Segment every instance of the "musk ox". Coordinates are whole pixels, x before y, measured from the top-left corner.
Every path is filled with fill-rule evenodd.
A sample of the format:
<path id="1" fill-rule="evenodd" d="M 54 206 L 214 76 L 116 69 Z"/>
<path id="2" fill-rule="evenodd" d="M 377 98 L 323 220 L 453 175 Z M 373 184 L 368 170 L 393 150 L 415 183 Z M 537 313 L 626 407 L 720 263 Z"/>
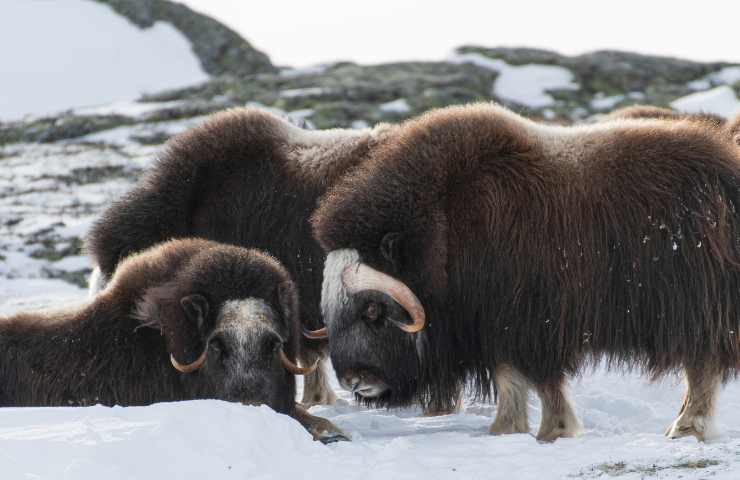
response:
<path id="1" fill-rule="evenodd" d="M 395 128 L 384 124 L 365 130 L 306 131 L 273 114 L 261 110 L 241 108 L 218 113 L 202 124 L 170 140 L 157 162 L 133 190 L 110 206 L 92 228 L 86 246 L 104 281 L 112 275 L 120 261 L 128 255 L 170 238 L 199 237 L 241 246 L 266 250 L 276 257 L 294 278 L 301 296 L 301 321 L 309 330 L 322 326 L 319 305 L 324 253 L 313 238 L 309 220 L 320 196 L 348 170 L 364 161 L 370 151 Z M 328 384 L 324 370 L 320 368 L 307 377 L 302 402 L 305 406 L 334 402 L 336 397 Z M 326 349 L 326 340 L 306 339 L 300 353 L 303 364 L 312 364 Z"/>
<path id="2" fill-rule="evenodd" d="M 294 364 L 298 333 L 298 299 L 293 283 L 285 269 L 274 258 L 255 250 L 192 239 L 167 242 L 128 258 L 121 263 L 107 288 L 86 305 L 70 310 L 20 314 L 0 319 L 0 406 L 57 406 L 101 404 L 110 405 L 144 405 L 156 402 L 195 399 L 220 399 L 248 404 L 266 404 L 277 411 L 295 416 L 318 440 L 331 441 L 345 438 L 341 431 L 325 420 L 311 415 L 295 405 L 295 374 L 308 373 Z"/>
<path id="3" fill-rule="evenodd" d="M 330 188 L 313 217 L 314 232 L 326 253 L 321 305 L 333 364 L 340 383 L 370 404 L 403 405 L 414 401 L 429 402 L 454 396 L 461 381 L 469 381 L 479 396 L 486 397 L 497 391 L 511 400 L 530 385 L 537 390 L 544 410 L 537 438 L 546 441 L 574 434 L 579 424 L 563 389 L 565 376 L 577 373 L 592 360 L 604 359 L 611 367 L 641 368 L 653 378 L 684 369 L 688 386 L 683 407 L 667 434 L 671 437 L 708 435 L 719 384 L 736 374 L 740 351 L 740 222 L 737 209 L 740 174 L 740 153 L 722 127 L 689 119 L 613 119 L 594 124 L 570 127 L 539 125 L 496 105 L 475 105 L 434 111 L 401 124 L 392 141 L 378 147 L 369 159 Z M 525 430 L 526 396 L 493 424 L 492 433 Z"/>
<path id="4" fill-rule="evenodd" d="M 679 120 L 694 121 L 707 124 L 709 128 L 718 128 L 724 130 L 731 139 L 740 147 L 740 111 L 734 118 L 729 120 L 719 115 L 708 113 L 686 113 L 680 112 L 666 108 L 643 105 L 634 105 L 627 107 L 621 108 L 614 111 L 604 117 L 607 121 L 619 118 L 648 118 L 668 120 Z"/>

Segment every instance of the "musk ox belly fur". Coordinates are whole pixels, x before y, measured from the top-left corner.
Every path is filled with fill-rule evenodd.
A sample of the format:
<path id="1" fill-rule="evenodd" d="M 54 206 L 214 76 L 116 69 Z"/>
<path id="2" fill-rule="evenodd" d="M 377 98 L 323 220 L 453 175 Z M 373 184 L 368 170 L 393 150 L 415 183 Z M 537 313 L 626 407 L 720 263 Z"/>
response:
<path id="1" fill-rule="evenodd" d="M 740 155 L 724 124 L 687 118 L 617 118 L 590 125 L 567 127 L 540 125 L 492 104 L 438 110 L 402 124 L 393 142 L 384 145 L 351 176 L 337 183 L 323 199 L 313 219 L 315 233 L 326 252 L 355 251 L 362 263 L 401 280 L 418 296 L 426 311 L 427 326 L 412 342 L 390 322 L 368 321 L 367 298 L 358 295 L 341 304 L 324 300 L 333 364 L 341 369 L 365 368 L 374 375 L 386 374 L 389 384 L 415 384 L 417 397 L 452 394 L 461 377 L 471 379 L 480 394 L 488 395 L 497 366 L 510 365 L 536 385 L 559 384 L 564 374 L 576 373 L 588 358 L 604 357 L 613 365 L 641 366 L 654 377 L 683 368 L 710 368 L 724 378 L 736 373 L 739 357 L 740 311 L 740 218 L 736 209 L 739 201 Z M 359 357 L 346 342 L 353 341 L 359 353 L 386 348 L 387 360 L 406 348 L 411 356 L 400 360 L 416 378 L 406 378 L 381 355 Z M 397 240 L 389 251 L 387 239 L 390 231 Z M 393 331 L 385 336 L 377 333 L 384 324 Z M 374 346 L 374 338 L 382 338 L 387 346 Z"/>

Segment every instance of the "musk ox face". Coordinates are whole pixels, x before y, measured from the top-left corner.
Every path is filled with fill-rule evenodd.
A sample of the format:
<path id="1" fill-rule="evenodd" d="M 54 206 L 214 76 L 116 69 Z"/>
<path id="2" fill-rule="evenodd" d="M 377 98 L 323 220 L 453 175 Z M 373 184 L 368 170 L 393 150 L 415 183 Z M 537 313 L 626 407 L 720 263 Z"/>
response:
<path id="1" fill-rule="evenodd" d="M 176 249 L 172 255 L 180 265 L 174 275 L 174 279 L 148 289 L 137 306 L 137 317 L 145 325 L 161 329 L 172 366 L 179 371 L 185 398 L 209 398 L 249 404 L 266 404 L 277 411 L 287 413 L 293 410 L 295 389 L 294 374 L 306 373 L 312 369 L 301 369 L 292 362 L 297 348 L 298 314 L 298 298 L 294 285 L 284 268 L 271 257 L 256 251 L 204 241 L 172 241 L 169 245 L 189 247 Z M 140 255 L 140 262 L 148 259 Z"/>
<path id="2" fill-rule="evenodd" d="M 354 391 L 360 399 L 386 406 L 409 404 L 428 396 L 429 367 L 436 362 L 429 355 L 428 346 L 433 344 L 437 330 L 434 320 L 446 314 L 447 305 L 447 265 L 448 225 L 445 208 L 438 192 L 444 190 L 446 173 L 440 161 L 420 174 L 418 170 L 423 163 L 420 158 L 438 151 L 435 143 L 431 152 L 417 147 L 427 143 L 401 138 L 376 148 L 372 158 L 344 177 L 323 197 L 312 218 L 314 236 L 326 253 L 321 305 L 333 365 L 341 385 Z M 445 137 L 441 132 L 435 139 Z M 426 324 L 434 328 L 421 328 Z"/>
<path id="3" fill-rule="evenodd" d="M 195 397 L 220 399 L 254 405 L 265 404 L 280 412 L 289 412 L 293 404 L 293 376 L 285 367 L 283 349 L 289 337 L 288 329 L 280 314 L 263 299 L 251 297 L 226 301 L 219 307 L 214 328 L 208 337 L 203 364 L 196 372 L 184 376 L 184 381 Z"/>
<path id="4" fill-rule="evenodd" d="M 425 311 L 419 300 L 407 286 L 398 280 L 363 263 L 361 255 L 354 248 L 331 251 L 326 258 L 322 291 L 322 311 L 328 334 L 332 362 L 342 387 L 354 393 L 359 399 L 371 404 L 395 405 L 409 403 L 416 392 L 421 358 L 414 333 L 421 330 L 425 323 Z"/>

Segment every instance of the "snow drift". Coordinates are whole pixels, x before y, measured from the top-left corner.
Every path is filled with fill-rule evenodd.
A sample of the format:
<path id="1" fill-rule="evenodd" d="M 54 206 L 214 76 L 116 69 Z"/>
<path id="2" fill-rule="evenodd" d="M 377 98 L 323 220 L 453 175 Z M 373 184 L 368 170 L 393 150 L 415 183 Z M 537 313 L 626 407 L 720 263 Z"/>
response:
<path id="1" fill-rule="evenodd" d="M 191 85 L 208 79 L 191 49 L 191 45 L 180 32 L 167 23 L 157 23 L 151 29 L 141 30 L 106 6 L 84 0 L 45 1 L 3 0 L 0 22 L 0 76 L 2 80 L 2 94 L 0 98 L 0 120 L 16 119 L 26 114 L 46 114 L 76 106 L 92 105 L 135 98 L 143 93 Z"/>

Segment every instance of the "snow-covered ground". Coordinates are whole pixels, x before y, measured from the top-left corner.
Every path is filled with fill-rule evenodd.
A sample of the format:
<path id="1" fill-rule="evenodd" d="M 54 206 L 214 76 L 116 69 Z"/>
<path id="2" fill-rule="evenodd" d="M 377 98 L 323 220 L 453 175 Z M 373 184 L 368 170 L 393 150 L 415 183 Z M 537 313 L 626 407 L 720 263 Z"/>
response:
<path id="1" fill-rule="evenodd" d="M 313 413 L 330 419 L 352 435 L 352 442 L 323 445 L 313 441 L 298 423 L 265 407 L 251 407 L 217 401 L 196 401 L 154 405 L 148 407 L 0 408 L 0 469 L 3 479 L 72 479 L 81 480 L 151 478 L 266 479 L 301 479 L 326 478 L 369 480 L 374 479 L 553 479 L 584 478 L 698 478 L 737 479 L 740 468 L 740 387 L 733 383 L 723 393 L 719 410 L 724 436 L 712 443 L 700 444 L 693 439 L 667 440 L 661 433 L 680 403 L 681 386 L 672 380 L 651 386 L 635 375 L 608 374 L 599 369 L 574 383 L 573 396 L 585 429 L 580 437 L 543 445 L 527 434 L 492 437 L 486 433 L 496 408 L 469 400 L 462 413 L 437 417 L 422 417 L 419 409 L 393 410 L 366 409 L 355 406 L 347 393 L 342 391 L 336 406 L 312 408 Z M 538 405 L 531 398 L 530 409 L 534 432 L 539 416 Z"/>
<path id="2" fill-rule="evenodd" d="M 702 445 L 693 439 L 669 440 L 662 435 L 680 406 L 683 387 L 679 378 L 670 378 L 652 385 L 636 374 L 608 373 L 600 368 L 573 381 L 572 395 L 585 432 L 579 437 L 540 445 L 531 434 L 493 437 L 486 434 L 496 407 L 468 399 L 461 414 L 424 418 L 419 409 L 385 410 L 359 408 L 332 378 L 341 401 L 333 407 L 314 407 L 311 412 L 328 418 L 352 435 L 354 441 L 326 446 L 314 442 L 295 421 L 265 409 L 211 401 L 188 402 L 137 408 L 104 408 L 0 409 L 0 479 L 14 479 L 223 478 L 276 479 L 293 478 L 392 479 L 407 478 L 477 479 L 642 478 L 740 478 L 740 382 L 731 382 L 721 394 L 718 414 L 719 440 Z M 0 315 L 31 308 L 55 307 L 86 300 L 82 284 L 90 266 L 75 246 L 102 208 L 130 187 L 140 173 L 151 161 L 158 148 L 138 144 L 133 138 L 154 133 L 176 133 L 202 119 L 193 119 L 122 127 L 76 140 L 42 145 L 8 145 L 0 148 Z M 530 399 L 532 433 L 536 432 L 539 415 L 538 401 Z"/>
<path id="3" fill-rule="evenodd" d="M 731 87 L 724 85 L 712 89 L 691 94 L 673 101 L 671 105 L 674 109 L 690 113 L 711 113 L 730 118 L 736 114 L 740 113 L 740 101 Z"/>
<path id="4" fill-rule="evenodd" d="M 136 99 L 143 93 L 191 85 L 208 79 L 192 51 L 189 41 L 170 24 L 158 22 L 150 29 L 141 30 L 105 5 L 85 0 L 30 1 L 26 0 L 2 0 L 0 7 L 0 81 L 0 120 L 16 119 L 27 114 L 39 115 L 51 113 L 71 107 L 94 105 L 125 99 Z"/>
<path id="5" fill-rule="evenodd" d="M 490 58 L 477 53 L 453 53 L 447 60 L 452 63 L 470 63 L 499 73 L 494 83 L 492 93 L 498 98 L 532 108 L 540 108 L 553 105 L 555 100 L 547 91 L 562 90 L 576 90 L 580 87 L 574 81 L 574 77 L 571 71 L 559 66 L 532 64 L 517 66 L 510 65 L 502 60 Z"/>

